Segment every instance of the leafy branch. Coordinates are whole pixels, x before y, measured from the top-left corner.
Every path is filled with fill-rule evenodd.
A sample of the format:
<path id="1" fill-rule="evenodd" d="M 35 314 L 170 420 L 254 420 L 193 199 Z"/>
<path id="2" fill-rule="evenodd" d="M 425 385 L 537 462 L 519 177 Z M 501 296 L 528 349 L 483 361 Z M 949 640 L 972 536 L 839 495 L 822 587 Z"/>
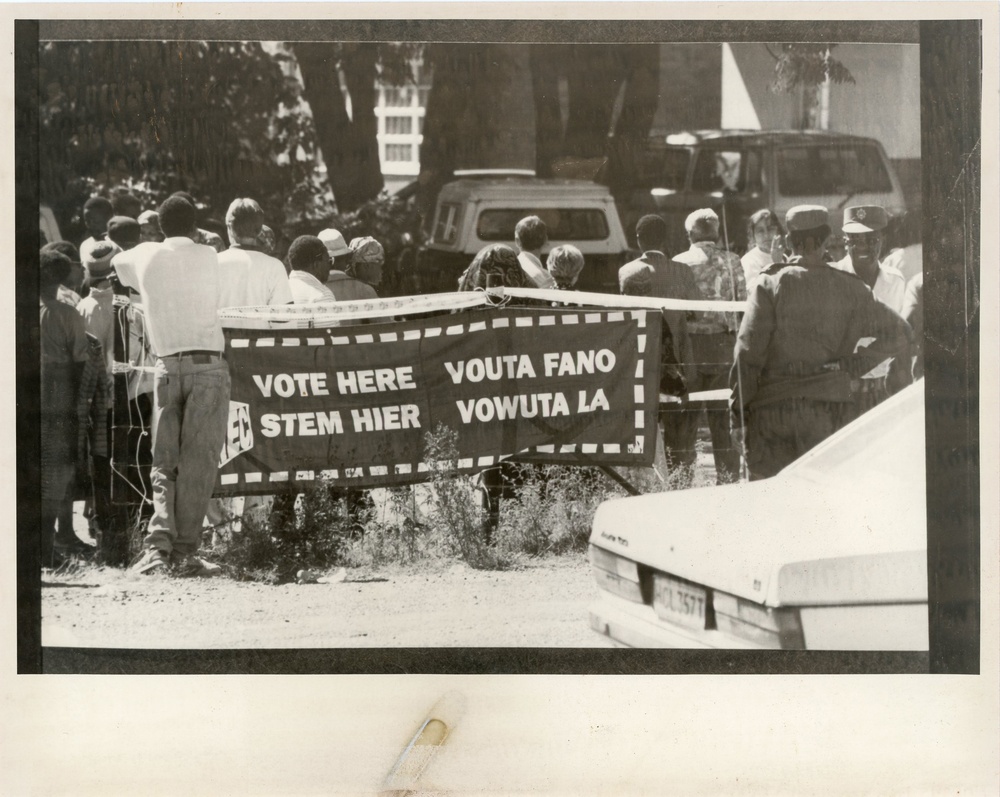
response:
<path id="1" fill-rule="evenodd" d="M 835 84 L 856 83 L 854 77 L 844 64 L 831 55 L 837 44 L 825 44 L 786 43 L 779 45 L 779 50 L 776 54 L 769 45 L 764 46 L 775 61 L 775 77 L 769 88 L 773 93 L 787 93 L 800 86 L 815 87 L 828 81 Z"/>

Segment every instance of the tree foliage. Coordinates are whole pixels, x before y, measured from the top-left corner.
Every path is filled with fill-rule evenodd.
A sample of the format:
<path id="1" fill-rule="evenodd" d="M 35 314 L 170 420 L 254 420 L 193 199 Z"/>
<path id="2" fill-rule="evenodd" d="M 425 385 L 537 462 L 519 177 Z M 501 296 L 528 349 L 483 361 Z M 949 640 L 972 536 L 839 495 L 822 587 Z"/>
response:
<path id="1" fill-rule="evenodd" d="M 83 201 L 93 190 L 108 193 L 117 186 L 126 186 L 152 206 L 174 190 L 187 190 L 210 207 L 211 214 L 220 218 L 233 197 L 250 195 L 263 205 L 269 221 L 276 229 L 305 217 L 326 217 L 333 209 L 316 165 L 316 140 L 308 115 L 302 112 L 300 83 L 281 70 L 281 53 L 270 53 L 258 42 L 217 42 L 97 41 L 44 43 L 40 52 L 40 196 L 54 207 L 65 233 L 80 230 L 78 214 Z"/>
<path id="2" fill-rule="evenodd" d="M 832 51 L 839 45 L 826 43 L 786 43 L 780 45 L 778 53 L 768 50 L 775 59 L 775 77 L 770 87 L 773 93 L 787 93 L 800 86 L 808 88 L 819 86 L 828 80 L 833 84 L 856 83 L 855 79 L 846 66 L 832 56 Z"/>

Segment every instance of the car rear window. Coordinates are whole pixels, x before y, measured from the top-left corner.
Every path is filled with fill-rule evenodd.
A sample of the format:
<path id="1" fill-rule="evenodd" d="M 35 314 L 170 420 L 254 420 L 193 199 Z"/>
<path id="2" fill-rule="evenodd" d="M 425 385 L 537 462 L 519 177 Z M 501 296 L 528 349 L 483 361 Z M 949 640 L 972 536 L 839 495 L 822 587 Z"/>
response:
<path id="1" fill-rule="evenodd" d="M 513 241 L 516 223 L 527 216 L 536 215 L 544 221 L 548 229 L 548 236 L 551 241 L 590 241 L 607 239 L 609 235 L 609 227 L 604 211 L 598 208 L 587 209 L 569 208 L 546 208 L 533 210 L 524 208 L 512 209 L 488 209 L 481 212 L 477 222 L 477 234 L 480 239 L 486 241 Z"/>
<path id="2" fill-rule="evenodd" d="M 862 193 L 887 193 L 892 191 L 891 181 L 878 148 L 872 145 L 846 143 L 841 145 L 804 146 L 778 149 L 777 154 L 778 190 L 783 196 L 850 195 Z"/>

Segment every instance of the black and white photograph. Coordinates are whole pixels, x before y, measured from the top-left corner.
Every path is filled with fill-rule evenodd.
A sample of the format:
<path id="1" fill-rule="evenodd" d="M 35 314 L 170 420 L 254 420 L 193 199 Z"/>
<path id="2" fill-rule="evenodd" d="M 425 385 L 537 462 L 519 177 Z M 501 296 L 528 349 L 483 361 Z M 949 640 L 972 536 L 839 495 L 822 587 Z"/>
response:
<path id="1" fill-rule="evenodd" d="M 285 685 L 308 745 L 263 756 L 293 774 L 199 780 L 211 751 L 199 749 L 180 780 L 199 793 L 684 793 L 990 793 L 999 773 L 984 762 L 996 722 L 968 744 L 906 725 L 894 704 L 879 720 L 901 736 L 880 762 L 865 757 L 848 726 L 888 699 L 878 678 L 915 692 L 930 677 L 962 675 L 969 695 L 996 663 L 996 516 L 980 506 L 981 449 L 995 472 L 996 388 L 980 382 L 980 314 L 995 333 L 995 276 L 979 269 L 996 258 L 996 118 L 986 118 L 984 69 L 995 64 L 996 9 L 973 4 L 949 20 L 930 2 L 880 17 L 847 3 L 839 20 L 768 11 L 750 20 L 745 5 L 631 9 L 619 19 L 581 9 L 528 19 L 498 13 L 448 18 L 299 6 L 286 18 L 261 19 L 229 6 L 222 15 L 74 13 L 14 14 L 14 84 L 16 456 L 17 673 L 42 673 L 58 694 L 84 674 L 115 675 L 124 696 L 142 694 L 134 675 L 188 675 L 190 705 L 222 675 L 318 675 Z M 738 730 L 765 700 L 845 715 L 834 725 L 860 770 L 851 788 L 814 740 L 784 763 Z M 679 748 L 737 745 L 735 760 L 660 781 L 648 745 L 627 746 L 629 717 L 654 710 L 654 693 L 681 713 L 654 719 L 658 732 L 680 733 L 717 684 L 713 706 Z M 148 789 L 130 776 L 21 778 L 15 793 L 171 793 L 159 763 Z M 522 745 L 518 707 L 539 713 L 525 739 L 559 733 L 559 721 L 589 729 L 575 750 L 506 771 L 501 763 Z M 348 738 L 324 765 L 303 759 L 318 743 L 309 729 Z M 265 742 L 259 722 L 218 746 L 247 756 Z M 812 713 L 785 709 L 777 737 L 793 735 Z M 885 780 L 889 771 L 938 753 L 941 763 Z M 341 703 L 306 688 L 336 674 Z M 624 680 L 621 701 L 599 688 L 590 675 Z M 389 675 L 382 701 L 363 708 L 374 678 Z M 807 692 L 802 675 L 822 675 L 826 693 Z M 339 781 L 328 769 L 365 759 Z M 708 717 L 726 717 L 714 743 Z M 507 745 L 491 758 L 491 731 Z M 602 737 L 601 711 L 617 716 Z M 629 781 L 622 760 L 641 763 Z M 604 776 L 582 775 L 603 760 Z"/>

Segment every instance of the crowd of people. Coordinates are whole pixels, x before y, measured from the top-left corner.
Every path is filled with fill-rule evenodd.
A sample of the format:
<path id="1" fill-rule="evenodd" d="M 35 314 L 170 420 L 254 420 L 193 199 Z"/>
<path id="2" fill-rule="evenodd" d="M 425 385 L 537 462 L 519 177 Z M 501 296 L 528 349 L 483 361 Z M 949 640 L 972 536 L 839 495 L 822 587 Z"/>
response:
<path id="1" fill-rule="evenodd" d="M 110 489 L 113 466 L 139 499 L 135 506 L 145 527 L 144 551 L 133 567 L 140 574 L 166 568 L 187 575 L 213 575 L 219 568 L 198 556 L 204 523 L 212 524 L 223 510 L 210 500 L 228 415 L 230 382 L 219 312 L 223 308 L 376 298 L 385 254 L 379 242 L 368 236 L 347 242 L 339 231 L 330 229 L 292 241 L 285 263 L 273 256 L 274 236 L 258 203 L 249 198 L 234 199 L 225 216 L 228 245 L 220 234 L 198 227 L 197 201 L 180 191 L 154 209 L 144 209 L 134 196 L 92 197 L 81 211 L 89 236 L 78 248 L 65 240 L 45 245 L 40 254 L 40 292 L 42 487 L 41 561 L 47 566 L 91 549 L 73 531 L 73 502 L 84 490 L 92 532 L 106 531 L 111 519 Z M 119 347 L 126 361 L 128 427 L 116 431 L 128 437 L 126 462 L 114 462 L 109 448 L 114 381 L 115 334 L 127 327 L 128 337 Z M 131 301 L 116 305 L 112 279 L 131 293 Z"/>
<path id="2" fill-rule="evenodd" d="M 228 416 L 230 380 L 219 313 L 220 308 L 377 299 L 385 254 L 372 236 L 348 240 L 335 228 L 294 239 L 283 262 L 274 256 L 274 234 L 252 198 L 234 199 L 226 214 L 226 237 L 200 227 L 194 197 L 180 191 L 149 210 L 130 194 L 88 199 L 81 214 L 90 236 L 77 248 L 65 240 L 45 245 L 40 254 L 42 497 L 42 559 L 46 567 L 89 548 L 73 532 L 73 503 L 85 483 L 91 527 L 98 533 L 110 523 L 112 467 L 144 500 L 137 505 L 145 530 L 142 552 L 132 567 L 138 574 L 166 570 L 184 575 L 211 576 L 220 568 L 198 555 L 204 527 L 218 524 L 221 511 L 211 498 Z M 844 213 L 845 257 L 831 261 L 831 223 L 825 207 L 801 206 L 788 211 L 783 229 L 774 212 L 760 210 L 749 219 L 750 250 L 741 258 L 719 244 L 719 217 L 709 208 L 693 211 L 684 222 L 691 247 L 672 256 L 663 251 L 669 228 L 660 215 L 642 217 L 636 230 L 641 255 L 618 271 L 621 294 L 665 298 L 746 302 L 744 313 L 665 310 L 660 378 L 662 435 L 666 460 L 682 487 L 693 482 L 697 431 L 706 413 L 718 483 L 737 481 L 745 465 L 752 480 L 773 475 L 809 448 L 911 378 L 915 339 L 907 320 L 919 324 L 922 283 L 879 261 L 886 211 L 876 207 L 849 207 Z M 548 232 L 542 219 L 530 215 L 516 225 L 513 245 L 493 244 L 480 251 L 458 281 L 457 290 L 487 290 L 504 286 L 572 290 L 586 264 L 582 253 L 570 244 L 548 248 Z M 129 335 L 117 345 L 125 361 L 128 461 L 114 462 L 109 446 L 116 336 L 123 328 Z M 500 499 L 517 485 L 503 466 L 483 474 L 490 519 L 495 526 Z M 731 409 L 688 397 L 732 387 Z M 115 283 L 130 294 L 130 302 L 115 302 Z M 363 504 L 363 495 L 353 490 L 348 504 Z M 283 500 L 274 509 L 288 512 Z"/>

